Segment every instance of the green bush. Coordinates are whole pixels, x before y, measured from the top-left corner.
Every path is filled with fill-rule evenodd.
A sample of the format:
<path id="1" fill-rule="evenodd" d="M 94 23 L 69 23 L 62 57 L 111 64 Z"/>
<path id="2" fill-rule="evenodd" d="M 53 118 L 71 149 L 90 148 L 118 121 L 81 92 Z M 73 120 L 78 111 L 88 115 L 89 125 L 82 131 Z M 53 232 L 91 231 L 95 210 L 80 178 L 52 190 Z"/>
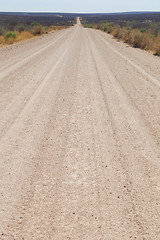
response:
<path id="1" fill-rule="evenodd" d="M 16 37 L 16 33 L 14 32 L 7 32 L 5 35 L 5 37 L 6 39 L 11 38 L 15 39 Z"/>
<path id="2" fill-rule="evenodd" d="M 32 26 L 30 27 L 39 26 L 40 24 L 36 22 L 32 22 L 30 25 Z"/>
<path id="3" fill-rule="evenodd" d="M 145 33 L 146 31 L 146 29 L 141 29 L 140 31 L 141 33 Z"/>

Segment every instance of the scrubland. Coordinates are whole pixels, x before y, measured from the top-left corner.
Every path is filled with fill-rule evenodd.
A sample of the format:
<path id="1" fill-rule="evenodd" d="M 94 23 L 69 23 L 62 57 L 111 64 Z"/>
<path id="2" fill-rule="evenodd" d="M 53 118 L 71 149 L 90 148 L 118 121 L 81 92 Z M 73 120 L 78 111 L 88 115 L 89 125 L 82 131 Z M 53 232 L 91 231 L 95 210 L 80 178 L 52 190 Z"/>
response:
<path id="1" fill-rule="evenodd" d="M 11 15 L 11 16 L 0 14 L 0 46 L 2 46 L 8 44 L 12 44 L 15 42 L 21 41 L 27 39 L 44 34 L 48 34 L 51 31 L 55 30 L 59 30 L 67 28 L 70 26 L 73 26 L 75 19 L 70 17 L 66 18 L 62 17 L 63 18 L 54 17 L 42 16 L 44 17 L 38 16 L 28 16 L 30 17 L 15 15 L 16 16 Z"/>
<path id="2" fill-rule="evenodd" d="M 119 19 L 119 21 L 110 21 L 102 20 L 98 22 L 91 22 L 87 19 L 86 21 L 85 18 L 82 22 L 84 26 L 90 28 L 99 29 L 103 31 L 112 35 L 113 35 L 113 37 L 125 42 L 126 43 L 136 48 L 140 48 L 149 51 L 158 56 L 160 56 L 160 22 L 154 22 L 151 20 L 145 20 L 141 21 L 137 20 L 123 20 Z"/>

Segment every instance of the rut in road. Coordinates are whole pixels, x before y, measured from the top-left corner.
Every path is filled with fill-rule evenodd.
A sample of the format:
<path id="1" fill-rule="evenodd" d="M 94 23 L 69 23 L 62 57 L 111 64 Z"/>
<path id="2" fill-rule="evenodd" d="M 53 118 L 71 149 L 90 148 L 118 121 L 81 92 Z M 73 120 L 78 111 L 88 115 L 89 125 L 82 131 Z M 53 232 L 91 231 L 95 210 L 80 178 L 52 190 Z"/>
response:
<path id="1" fill-rule="evenodd" d="M 128 47 L 123 43 L 118 42 L 102 32 L 83 28 L 79 22 L 75 27 L 50 34 L 40 38 L 20 43 L 0 50 L 0 162 L 0 239 L 5 240 L 50 240 L 65 240 L 69 239 L 78 240 L 127 240 L 131 239 L 144 240 L 160 240 L 160 234 L 160 96 L 160 59 L 146 52 Z"/>

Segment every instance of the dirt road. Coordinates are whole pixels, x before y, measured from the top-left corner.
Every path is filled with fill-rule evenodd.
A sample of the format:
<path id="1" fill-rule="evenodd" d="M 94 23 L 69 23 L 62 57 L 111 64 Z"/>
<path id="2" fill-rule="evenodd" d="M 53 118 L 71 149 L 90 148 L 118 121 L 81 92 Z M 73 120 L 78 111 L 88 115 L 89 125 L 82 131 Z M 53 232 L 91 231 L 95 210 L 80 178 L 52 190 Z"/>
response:
<path id="1" fill-rule="evenodd" d="M 78 23 L 75 27 L 57 32 L 1 49 L 0 54 L 0 239 L 5 240 L 126 240 L 160 240 L 160 59 L 147 52 L 132 48 L 123 43 L 118 42 L 103 32 L 82 28 Z"/>

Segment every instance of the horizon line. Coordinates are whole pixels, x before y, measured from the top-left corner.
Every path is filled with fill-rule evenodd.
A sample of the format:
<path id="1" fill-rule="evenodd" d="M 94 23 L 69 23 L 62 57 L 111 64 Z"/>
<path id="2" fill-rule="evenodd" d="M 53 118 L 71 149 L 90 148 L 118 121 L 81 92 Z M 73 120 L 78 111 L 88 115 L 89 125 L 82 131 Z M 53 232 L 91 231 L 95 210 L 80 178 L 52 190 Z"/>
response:
<path id="1" fill-rule="evenodd" d="M 55 11 L 0 11 L 0 13 L 60 13 L 64 14 L 62 13 L 75 14 L 108 14 L 123 13 L 137 13 L 135 12 L 140 13 L 160 13 L 160 10 L 135 10 L 131 11 L 123 11 L 107 12 L 71 12 Z"/>

